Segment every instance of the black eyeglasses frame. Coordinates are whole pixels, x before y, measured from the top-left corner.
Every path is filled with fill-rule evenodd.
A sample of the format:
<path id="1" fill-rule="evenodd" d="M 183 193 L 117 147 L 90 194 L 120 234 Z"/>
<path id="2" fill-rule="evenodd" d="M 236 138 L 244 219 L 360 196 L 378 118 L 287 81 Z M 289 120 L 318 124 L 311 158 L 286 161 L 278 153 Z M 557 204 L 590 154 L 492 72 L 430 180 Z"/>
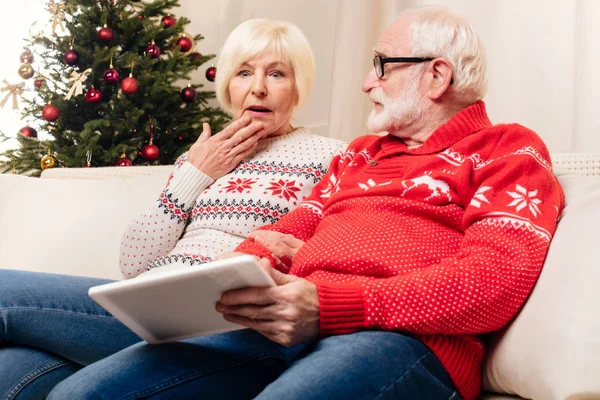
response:
<path id="1" fill-rule="evenodd" d="M 387 63 L 419 63 L 431 61 L 435 59 L 431 57 L 382 57 L 381 55 L 375 54 L 373 59 L 373 63 L 375 70 L 377 78 L 380 79 L 384 76 L 384 65 Z"/>

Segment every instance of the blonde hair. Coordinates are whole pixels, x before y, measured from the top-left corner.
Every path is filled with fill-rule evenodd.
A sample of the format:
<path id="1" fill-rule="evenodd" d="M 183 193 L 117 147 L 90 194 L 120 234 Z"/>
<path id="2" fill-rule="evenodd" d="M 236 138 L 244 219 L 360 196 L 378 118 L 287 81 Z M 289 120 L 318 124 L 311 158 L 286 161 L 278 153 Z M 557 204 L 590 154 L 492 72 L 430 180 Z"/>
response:
<path id="1" fill-rule="evenodd" d="M 315 76 L 315 66 L 313 54 L 307 39 L 300 29 L 290 22 L 264 19 L 254 19 L 243 22 L 231 32 L 222 48 L 217 64 L 217 72 L 215 80 L 215 89 L 218 102 L 226 112 L 232 113 L 231 100 L 228 88 L 231 79 L 241 64 L 264 54 L 272 54 L 291 64 L 294 74 L 298 100 L 297 107 L 302 106 L 308 99 L 312 88 Z"/>
<path id="2" fill-rule="evenodd" d="M 452 66 L 453 74 L 453 81 L 452 89 L 457 100 L 466 104 L 471 104 L 483 98 L 487 89 L 487 59 L 483 45 L 476 33 L 465 19 L 442 8 L 436 7 L 422 7 L 410 10 L 405 14 L 414 14 L 415 18 L 411 25 L 412 56 L 429 57 L 443 57 L 448 59 Z"/>

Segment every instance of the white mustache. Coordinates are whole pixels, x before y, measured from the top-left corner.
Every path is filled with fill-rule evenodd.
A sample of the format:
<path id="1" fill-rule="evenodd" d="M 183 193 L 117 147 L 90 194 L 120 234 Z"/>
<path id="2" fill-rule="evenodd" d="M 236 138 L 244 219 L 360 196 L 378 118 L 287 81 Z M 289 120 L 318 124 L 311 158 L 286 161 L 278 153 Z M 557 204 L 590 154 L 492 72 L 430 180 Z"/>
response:
<path id="1" fill-rule="evenodd" d="M 369 97 L 371 101 L 376 103 L 385 104 L 386 100 L 386 97 L 382 89 L 378 87 L 379 88 L 373 88 L 369 93 Z"/>

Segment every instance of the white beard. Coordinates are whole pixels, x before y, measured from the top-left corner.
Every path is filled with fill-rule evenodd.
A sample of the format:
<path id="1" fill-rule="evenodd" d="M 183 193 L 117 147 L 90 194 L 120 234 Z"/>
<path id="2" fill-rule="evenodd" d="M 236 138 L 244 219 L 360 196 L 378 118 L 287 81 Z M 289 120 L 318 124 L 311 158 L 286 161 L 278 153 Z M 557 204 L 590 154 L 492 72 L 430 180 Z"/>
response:
<path id="1" fill-rule="evenodd" d="M 368 129 L 373 133 L 386 132 L 392 134 L 403 129 L 423 118 L 431 106 L 424 97 L 420 95 L 418 91 L 419 83 L 418 74 L 414 73 L 407 77 L 407 82 L 399 98 L 392 98 L 387 96 L 381 87 L 372 88 L 369 94 L 371 101 L 382 104 L 383 110 L 379 113 L 373 108 L 368 118 L 367 125 Z"/>

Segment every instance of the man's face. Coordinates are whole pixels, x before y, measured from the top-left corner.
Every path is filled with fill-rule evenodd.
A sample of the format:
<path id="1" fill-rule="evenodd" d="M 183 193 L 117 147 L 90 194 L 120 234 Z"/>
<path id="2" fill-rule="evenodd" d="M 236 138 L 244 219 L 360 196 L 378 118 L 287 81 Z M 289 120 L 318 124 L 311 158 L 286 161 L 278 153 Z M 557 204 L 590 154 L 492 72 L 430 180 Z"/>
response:
<path id="1" fill-rule="evenodd" d="M 374 69 L 369 72 L 363 84 L 363 91 L 368 94 L 373 103 L 373 107 L 369 116 L 367 126 L 373 133 L 386 131 L 392 135 L 402 137 L 402 130 L 420 119 L 429 108 L 430 103 L 420 92 L 420 79 L 422 67 L 418 65 L 397 63 L 387 63 L 385 67 L 385 72 L 381 80 L 377 78 Z M 410 17 L 406 16 L 400 19 L 387 29 L 380 37 L 375 48 L 376 52 L 384 57 L 396 57 L 411 56 L 410 27 Z"/>

